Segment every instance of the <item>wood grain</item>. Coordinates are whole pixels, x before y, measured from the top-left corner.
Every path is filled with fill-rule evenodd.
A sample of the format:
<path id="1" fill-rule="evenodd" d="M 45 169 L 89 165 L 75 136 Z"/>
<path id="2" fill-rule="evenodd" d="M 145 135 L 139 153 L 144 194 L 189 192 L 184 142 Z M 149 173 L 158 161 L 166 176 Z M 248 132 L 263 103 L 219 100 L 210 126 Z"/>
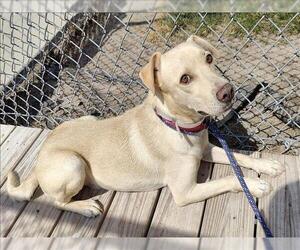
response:
<path id="1" fill-rule="evenodd" d="M 26 206 L 27 202 L 14 202 L 11 198 L 7 196 L 6 189 L 6 184 L 5 182 L 1 189 L 1 197 L 0 201 L 1 207 L 0 216 L 0 235 L 2 236 L 6 235 L 8 231 L 12 226 L 17 218 L 20 214 L 25 206 Z M 37 154 L 43 142 L 46 138 L 49 132 L 48 130 L 44 130 L 33 144 L 31 147 L 18 164 L 14 170 L 19 174 L 21 181 L 27 177 L 31 172 L 34 166 L 37 156 Z"/>
<path id="2" fill-rule="evenodd" d="M 147 238 L 131 238 L 127 237 L 119 238 L 109 238 L 105 237 L 107 238 L 97 238 L 97 246 L 93 249 L 110 250 L 137 250 L 146 249 L 147 244 L 148 240 Z"/>
<path id="3" fill-rule="evenodd" d="M 13 239 L 9 238 L 5 238 L 1 237 L 0 240 L 0 246 L 1 250 L 7 250 L 9 245 Z"/>
<path id="4" fill-rule="evenodd" d="M 212 237 L 208 238 L 200 238 L 200 242 L 198 250 L 199 249 L 204 249 L 225 250 L 231 250 L 235 249 L 244 250 L 254 250 L 255 240 L 255 238 L 241 237 L 223 237 L 221 238 Z M 258 248 L 256 249 L 260 250 L 263 248 Z M 272 250 L 270 249 L 265 249 L 268 250 Z"/>
<path id="5" fill-rule="evenodd" d="M 17 250 L 28 249 L 32 250 L 49 249 L 49 248 L 53 241 L 53 239 L 45 238 L 34 239 L 32 238 L 13 238 L 6 249 L 4 250 Z M 6 238 L 9 239 L 11 238 Z"/>
<path id="6" fill-rule="evenodd" d="M 1 144 L 0 150 L 1 158 L 0 156 L 1 161 L 0 168 L 1 173 L 0 180 L 0 184 L 3 185 L 8 172 L 14 168 L 40 134 L 42 130 L 41 129 L 37 129 L 20 127 L 16 127 L 2 145 Z"/>
<path id="7" fill-rule="evenodd" d="M 50 249 L 55 250 L 61 249 L 68 250 L 73 250 L 92 249 L 100 249 L 98 248 L 97 248 L 98 240 L 94 238 L 54 238 L 54 239 L 51 245 Z"/>
<path id="8" fill-rule="evenodd" d="M 258 201 L 259 207 L 264 213 L 267 223 L 275 237 L 300 237 L 300 161 L 299 157 L 284 155 L 279 155 L 263 153 L 262 158 L 269 158 L 277 160 L 283 163 L 287 171 L 280 176 L 273 178 L 266 175 L 261 175 L 261 178 L 267 181 L 272 185 L 273 189 L 270 195 L 263 197 Z M 257 232 L 257 237 L 263 237 L 264 235 L 263 231 L 260 225 L 258 225 Z"/>
<path id="9" fill-rule="evenodd" d="M 254 233 L 254 214 L 243 192 L 239 193 L 226 193 L 212 198 L 208 200 L 205 209 L 202 226 L 201 225 L 200 237 L 253 237 Z M 234 175 L 232 168 L 229 165 L 215 164 L 213 171 L 212 179 L 218 179 L 230 175 Z M 245 177 L 246 176 L 257 178 L 257 174 L 253 171 L 242 168 Z M 259 154 L 258 153 L 251 156 L 258 158 Z"/>
<path id="10" fill-rule="evenodd" d="M 110 208 L 104 221 L 99 232 L 98 237 L 142 237 L 146 235 L 149 223 L 150 223 L 152 212 L 156 204 L 159 191 L 154 191 L 150 192 L 145 192 L 129 193 L 117 192 L 112 203 Z"/>
<path id="11" fill-rule="evenodd" d="M 262 238 L 256 238 L 256 247 L 253 249 L 264 250 L 282 250 L 286 249 L 291 250 L 299 250 L 300 243 L 300 239 L 299 237 L 295 238 L 286 237 L 286 238 L 279 237 L 269 238 L 264 238 L 260 237 Z"/>
<path id="12" fill-rule="evenodd" d="M 1 132 L 0 136 L 1 134 L 0 139 L 0 145 L 5 141 L 10 134 L 15 128 L 15 126 L 9 125 L 4 125 L 0 124 L 0 132 Z"/>
<path id="13" fill-rule="evenodd" d="M 169 189 L 166 186 L 162 191 L 154 214 L 149 231 L 148 236 L 151 237 L 197 237 L 201 221 L 201 218 L 204 210 L 204 206 L 205 202 L 200 202 L 188 205 L 184 207 L 180 207 L 176 205 Z M 198 176 L 198 182 L 203 182 L 209 178 L 211 169 L 212 164 L 204 162 L 202 162 L 200 168 Z"/>
<path id="14" fill-rule="evenodd" d="M 200 249 L 198 247 L 200 243 L 201 239 L 197 238 L 181 238 L 183 237 L 177 238 L 172 238 L 149 238 L 149 239 L 146 250 L 152 250 L 162 249 L 167 250 L 181 250 L 186 249 L 184 250 Z M 208 248 L 202 248 L 205 249 L 210 249 Z"/>

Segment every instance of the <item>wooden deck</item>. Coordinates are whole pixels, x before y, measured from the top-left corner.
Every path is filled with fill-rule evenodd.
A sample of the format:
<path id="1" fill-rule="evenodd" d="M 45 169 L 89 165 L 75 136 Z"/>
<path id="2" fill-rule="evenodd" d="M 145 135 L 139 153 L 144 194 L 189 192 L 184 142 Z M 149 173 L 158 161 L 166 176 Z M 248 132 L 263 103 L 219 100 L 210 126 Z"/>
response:
<path id="1" fill-rule="evenodd" d="M 14 202 L 7 197 L 6 188 L 6 176 L 9 170 L 15 169 L 22 179 L 26 178 L 33 168 L 40 147 L 50 130 L 45 130 L 1 125 L 1 214 L 0 229 L 2 237 L 65 237 L 69 236 L 78 237 L 177 237 L 181 236 L 188 237 L 264 237 L 263 232 L 260 225 L 256 225 L 252 210 L 251 210 L 243 193 L 229 193 L 198 203 L 181 208 L 176 206 L 167 187 L 157 191 L 141 193 L 125 193 L 108 191 L 101 196 L 101 201 L 105 207 L 105 213 L 95 218 L 89 218 L 69 212 L 59 210 L 50 205 L 40 189 L 36 191 L 33 200 L 29 202 Z M 271 182 L 273 186 L 272 194 L 257 201 L 260 208 L 263 212 L 275 236 L 280 237 L 300 237 L 300 158 L 295 156 L 263 154 L 255 153 L 252 157 L 269 157 L 283 162 L 286 166 L 286 172 L 280 177 L 273 179 L 266 176 L 259 177 Z M 199 181 L 207 181 L 231 174 L 231 167 L 223 165 L 203 163 L 200 169 Z M 97 190 L 85 188 L 78 198 L 85 198 L 94 196 L 98 194 Z M 257 176 L 255 172 L 248 170 L 244 170 L 245 176 Z"/>

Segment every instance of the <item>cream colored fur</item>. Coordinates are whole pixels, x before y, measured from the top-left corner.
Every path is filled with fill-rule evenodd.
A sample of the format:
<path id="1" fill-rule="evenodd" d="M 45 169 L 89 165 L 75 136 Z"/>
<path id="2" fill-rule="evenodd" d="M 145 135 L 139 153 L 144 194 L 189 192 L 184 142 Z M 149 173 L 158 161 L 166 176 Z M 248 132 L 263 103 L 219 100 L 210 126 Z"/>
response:
<path id="1" fill-rule="evenodd" d="M 84 117 L 66 122 L 54 129 L 43 145 L 38 157 L 35 169 L 31 176 L 20 185 L 16 174 L 12 172 L 8 174 L 7 191 L 12 197 L 18 200 L 29 200 L 38 184 L 46 195 L 50 196 L 57 207 L 88 216 L 96 216 L 104 210 L 96 200 L 75 201 L 71 199 L 86 185 L 95 186 L 110 190 L 125 191 L 148 191 L 157 189 L 165 186 L 169 187 L 176 203 L 181 206 L 200 201 L 227 192 L 240 192 L 241 188 L 235 177 L 231 176 L 201 184 L 196 183 L 197 175 L 201 160 L 228 164 L 227 158 L 223 150 L 211 145 L 208 141 L 208 130 L 203 130 L 196 136 L 184 135 L 168 127 L 159 120 L 153 110 L 155 106 L 166 114 L 181 122 L 191 123 L 203 120 L 205 113 L 215 117 L 230 107 L 218 101 L 215 94 L 227 81 L 216 74 L 213 65 L 207 64 L 205 57 L 210 52 L 215 58 L 218 52 L 214 47 L 204 40 L 193 35 L 185 42 L 172 49 L 165 54 L 155 53 L 148 64 L 141 70 L 140 75 L 145 85 L 150 89 L 148 97 L 142 104 L 117 117 L 104 120 L 99 120 L 91 116 Z M 241 166 L 253 169 L 258 172 L 276 176 L 283 172 L 284 168 L 279 162 L 266 159 L 254 159 L 242 154 L 234 154 L 237 160 Z M 253 195 L 260 197 L 270 192 L 271 188 L 269 184 L 259 179 L 245 178 Z M 187 85 L 180 84 L 180 77 L 188 72 L 192 77 L 192 82 Z"/>

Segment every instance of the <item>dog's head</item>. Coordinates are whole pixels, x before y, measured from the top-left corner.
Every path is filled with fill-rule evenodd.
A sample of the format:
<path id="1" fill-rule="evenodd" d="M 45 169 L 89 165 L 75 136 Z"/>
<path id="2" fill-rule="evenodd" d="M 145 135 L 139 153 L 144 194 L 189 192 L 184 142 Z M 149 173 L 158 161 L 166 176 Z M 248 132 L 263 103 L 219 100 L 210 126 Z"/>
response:
<path id="1" fill-rule="evenodd" d="M 157 53 L 153 54 L 148 64 L 141 69 L 140 76 L 144 83 L 150 90 L 155 95 L 161 99 L 164 104 L 168 107 L 171 112 L 180 113 L 191 116 L 195 119 L 200 116 L 211 115 L 211 116 L 220 115 L 231 107 L 234 92 L 232 87 L 227 80 L 217 75 L 214 65 L 215 59 L 218 55 L 218 51 L 209 43 L 203 39 L 193 35 L 185 42 L 168 51 L 164 54 Z"/>

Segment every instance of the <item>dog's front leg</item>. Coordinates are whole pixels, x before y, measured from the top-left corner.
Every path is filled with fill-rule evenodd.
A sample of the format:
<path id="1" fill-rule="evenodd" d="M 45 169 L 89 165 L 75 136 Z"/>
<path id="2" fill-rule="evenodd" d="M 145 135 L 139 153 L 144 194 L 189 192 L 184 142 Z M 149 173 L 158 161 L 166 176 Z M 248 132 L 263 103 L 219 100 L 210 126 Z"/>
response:
<path id="1" fill-rule="evenodd" d="M 246 155 L 238 153 L 234 153 L 234 157 L 235 157 L 239 165 L 246 168 L 252 169 L 259 173 L 264 173 L 273 176 L 277 176 L 284 172 L 285 170 L 284 166 L 279 162 L 275 160 L 265 159 L 256 159 Z M 230 164 L 226 154 L 224 150 L 223 149 L 213 145 L 209 143 L 207 147 L 203 156 L 203 160 L 205 161 L 223 164 Z"/>
<path id="2" fill-rule="evenodd" d="M 206 183 L 197 183 L 197 177 L 199 162 L 190 160 L 185 162 L 179 159 L 176 162 L 177 167 L 180 163 L 185 164 L 180 167 L 171 168 L 173 170 L 168 172 L 167 182 L 172 194 L 175 201 L 177 205 L 182 206 L 192 203 L 198 202 L 227 192 L 238 192 L 243 191 L 236 177 L 234 176 L 230 176 L 216 180 L 211 181 Z M 258 179 L 248 178 L 244 178 L 252 194 L 257 197 L 261 197 L 267 194 L 271 191 L 271 186 L 266 182 L 257 178 Z"/>

